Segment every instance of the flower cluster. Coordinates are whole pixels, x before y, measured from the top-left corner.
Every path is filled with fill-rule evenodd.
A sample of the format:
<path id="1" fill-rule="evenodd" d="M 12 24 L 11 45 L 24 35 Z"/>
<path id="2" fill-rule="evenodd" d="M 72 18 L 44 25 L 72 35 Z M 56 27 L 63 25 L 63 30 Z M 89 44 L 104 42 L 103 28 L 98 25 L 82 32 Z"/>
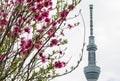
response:
<path id="1" fill-rule="evenodd" d="M 4 26 L 7 26 L 8 25 L 8 21 L 7 18 L 8 14 L 5 10 L 1 9 L 0 10 L 0 30 L 2 30 Z"/>
<path id="2" fill-rule="evenodd" d="M 30 28 L 28 27 L 24 27 L 24 31 L 28 33 L 29 35 L 30 31 Z"/>
<path id="3" fill-rule="evenodd" d="M 42 42 L 40 41 L 36 41 L 34 45 L 36 49 L 38 49 L 42 46 Z"/>
<path id="4" fill-rule="evenodd" d="M 17 36 L 20 31 L 20 27 L 19 26 L 15 26 L 13 30 L 13 31 Z"/>
<path id="5" fill-rule="evenodd" d="M 65 19 L 66 15 L 67 17 L 68 11 L 67 9 L 64 10 L 60 12 L 60 17 L 64 19 Z"/>
<path id="6" fill-rule="evenodd" d="M 68 24 L 68 28 L 71 29 L 73 26 L 70 24 Z"/>
<path id="7" fill-rule="evenodd" d="M 46 57 L 47 56 L 43 55 L 44 54 L 40 52 L 39 55 L 41 59 L 41 62 L 44 63 L 45 63 L 46 59 Z"/>
<path id="8" fill-rule="evenodd" d="M 51 47 L 57 45 L 58 44 L 58 40 L 56 39 L 52 39 L 50 43 L 50 45 Z"/>
<path id="9" fill-rule="evenodd" d="M 57 61 L 54 63 L 54 67 L 56 68 L 60 68 L 65 67 L 66 63 L 65 62 Z"/>
<path id="10" fill-rule="evenodd" d="M 20 47 L 21 45 L 21 51 L 20 55 L 23 55 L 27 53 L 32 46 L 32 39 L 25 40 L 25 38 L 21 38 L 21 42 Z"/>

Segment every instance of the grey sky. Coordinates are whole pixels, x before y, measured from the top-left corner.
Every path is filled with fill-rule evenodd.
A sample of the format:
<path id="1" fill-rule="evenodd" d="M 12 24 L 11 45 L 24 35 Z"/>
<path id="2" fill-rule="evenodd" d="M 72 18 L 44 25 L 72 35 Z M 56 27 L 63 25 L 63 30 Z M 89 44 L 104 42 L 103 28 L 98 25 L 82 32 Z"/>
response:
<path id="1" fill-rule="evenodd" d="M 96 52 L 97 58 L 97 65 L 101 67 L 101 73 L 98 81 L 120 81 L 120 66 L 119 61 L 120 63 L 120 0 L 82 0 L 81 4 L 77 6 L 76 10 L 81 9 L 82 9 L 82 13 L 84 16 L 87 30 L 86 43 L 88 43 L 89 27 L 89 4 L 92 3 L 94 4 L 94 12 L 93 10 L 94 16 L 94 31 L 95 39 L 98 49 Z M 72 53 L 73 56 L 72 61 L 69 61 L 74 64 L 77 61 L 74 59 L 78 59 L 78 53 L 79 53 L 81 49 L 81 45 L 82 33 L 82 25 L 83 27 L 82 21 L 80 17 L 77 18 L 81 23 L 80 27 L 75 28 L 72 30 L 66 33 L 69 40 L 68 49 L 68 54 L 71 53 Z M 85 47 L 85 49 L 84 56 L 82 61 L 79 67 L 73 72 L 72 73 L 65 76 L 60 77 L 56 78 L 53 80 L 51 81 L 86 81 L 83 71 L 83 69 L 86 65 L 87 67 L 87 52 Z"/>

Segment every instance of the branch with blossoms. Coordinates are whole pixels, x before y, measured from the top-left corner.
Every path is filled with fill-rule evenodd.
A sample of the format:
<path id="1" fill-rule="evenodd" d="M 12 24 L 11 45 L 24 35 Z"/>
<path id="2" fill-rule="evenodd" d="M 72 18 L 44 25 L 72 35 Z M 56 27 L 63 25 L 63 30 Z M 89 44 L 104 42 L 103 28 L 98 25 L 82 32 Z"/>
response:
<path id="1" fill-rule="evenodd" d="M 66 48 L 62 48 L 60 47 L 66 44 L 67 44 L 67 40 L 63 39 L 64 35 L 64 29 L 70 29 L 75 26 L 68 24 L 63 24 L 68 20 L 67 17 L 72 10 L 82 1 L 80 0 L 69 0 L 71 1 L 63 0 L 58 0 L 54 1 L 50 0 L 0 0 L 0 76 L 0 81 L 4 81 L 8 80 L 13 81 L 41 81 L 47 81 L 54 78 L 58 76 L 60 76 L 67 74 L 73 71 L 73 70 L 66 72 L 61 75 L 58 75 L 56 69 L 61 69 L 66 66 L 69 63 L 61 60 L 61 59 L 65 54 Z M 78 66 L 81 60 L 81 58 L 79 62 L 77 66 Z"/>

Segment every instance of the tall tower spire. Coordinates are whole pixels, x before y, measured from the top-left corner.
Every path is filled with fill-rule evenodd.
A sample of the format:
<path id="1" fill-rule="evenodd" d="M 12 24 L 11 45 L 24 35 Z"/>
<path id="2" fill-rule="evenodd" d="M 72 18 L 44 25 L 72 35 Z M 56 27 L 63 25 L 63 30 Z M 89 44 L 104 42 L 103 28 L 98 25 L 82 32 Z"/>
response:
<path id="1" fill-rule="evenodd" d="M 93 4 L 89 5 L 90 11 L 90 34 L 92 37 L 93 33 L 93 5 L 91 5 Z"/>
<path id="2" fill-rule="evenodd" d="M 100 73 L 100 67 L 96 66 L 96 55 L 95 51 L 97 50 L 97 45 L 96 47 L 95 42 L 93 34 L 93 5 L 91 4 L 89 5 L 90 13 L 90 30 L 89 43 L 87 47 L 88 55 L 88 67 L 87 65 L 84 69 L 84 71 L 87 81 L 97 81 L 98 78 Z"/>

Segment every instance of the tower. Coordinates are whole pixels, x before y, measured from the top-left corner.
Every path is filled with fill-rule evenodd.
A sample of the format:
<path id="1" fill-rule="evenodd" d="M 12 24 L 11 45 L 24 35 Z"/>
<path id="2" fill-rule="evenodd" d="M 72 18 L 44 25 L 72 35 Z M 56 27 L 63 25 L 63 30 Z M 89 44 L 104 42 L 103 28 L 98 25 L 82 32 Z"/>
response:
<path id="1" fill-rule="evenodd" d="M 87 65 L 84 69 L 84 73 L 86 77 L 87 81 L 97 81 L 98 78 L 100 73 L 100 67 L 96 66 L 96 53 L 95 53 L 97 49 L 97 45 L 96 47 L 95 42 L 94 38 L 95 38 L 93 35 L 93 5 L 91 4 L 89 5 L 90 13 L 90 30 L 89 43 L 87 47 L 88 55 L 88 67 Z"/>

